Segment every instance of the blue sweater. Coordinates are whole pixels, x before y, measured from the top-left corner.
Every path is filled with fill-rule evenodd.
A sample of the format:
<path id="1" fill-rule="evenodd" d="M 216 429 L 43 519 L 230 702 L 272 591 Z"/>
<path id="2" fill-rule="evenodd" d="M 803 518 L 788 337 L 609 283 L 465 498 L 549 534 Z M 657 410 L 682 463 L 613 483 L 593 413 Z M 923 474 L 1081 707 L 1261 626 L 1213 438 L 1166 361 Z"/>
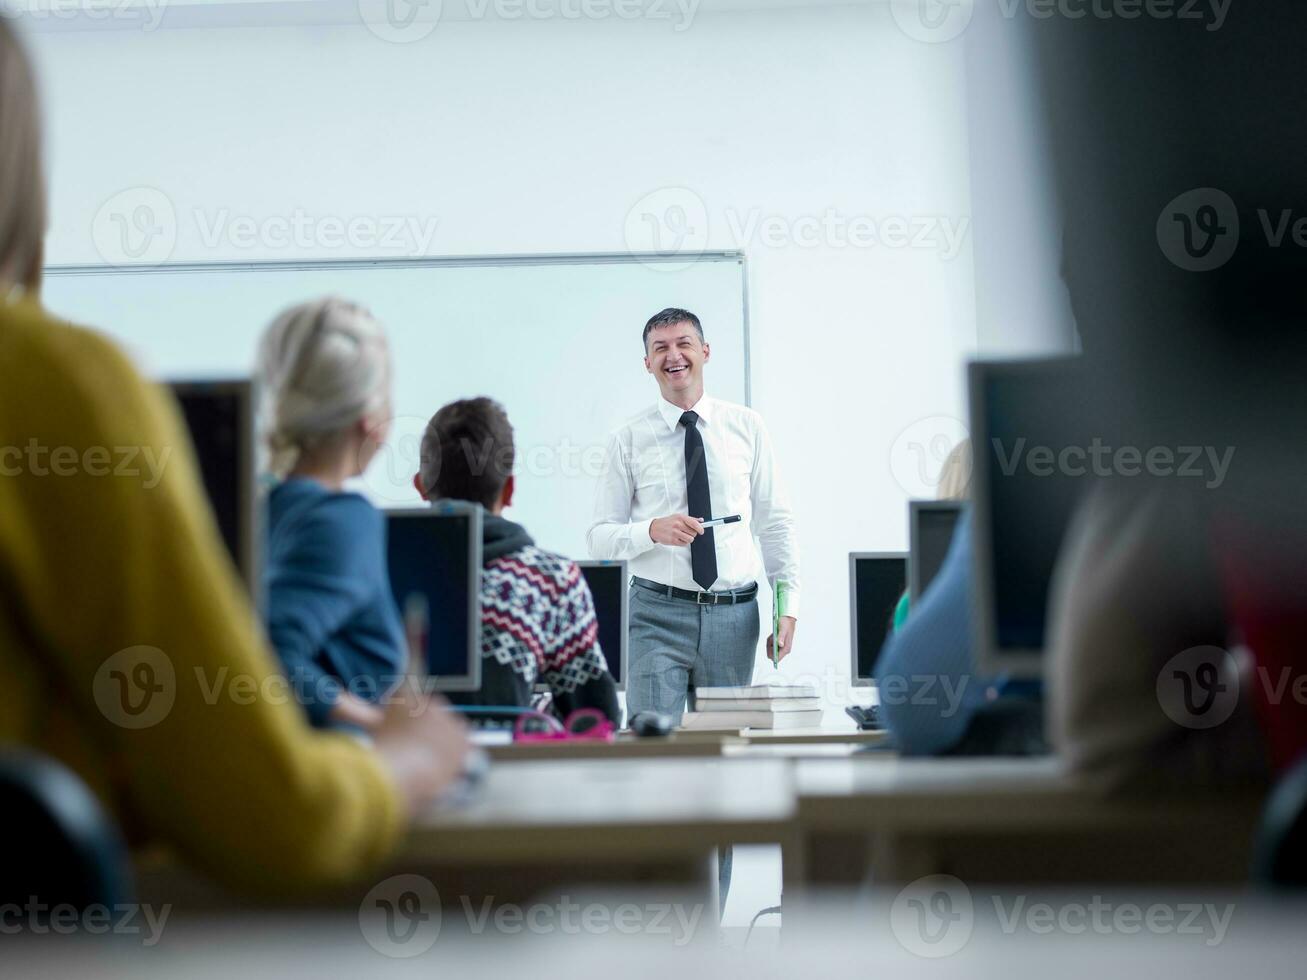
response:
<path id="1" fill-rule="evenodd" d="M 387 564 L 384 516 L 359 494 L 331 491 L 312 480 L 292 478 L 276 486 L 269 494 L 265 575 L 267 630 L 293 688 L 314 726 L 323 727 L 343 687 L 365 700 L 377 701 L 399 679 L 407 659 L 402 625 L 390 588 Z"/>
<path id="2" fill-rule="evenodd" d="M 937 755 L 954 747 L 961 739 L 976 712 L 986 701 L 986 691 L 995 681 L 976 674 L 972 649 L 971 604 L 972 553 L 969 512 L 959 521 L 944 564 L 899 631 L 892 635 L 882 650 L 875 669 L 882 716 L 900 752 L 905 755 Z"/>

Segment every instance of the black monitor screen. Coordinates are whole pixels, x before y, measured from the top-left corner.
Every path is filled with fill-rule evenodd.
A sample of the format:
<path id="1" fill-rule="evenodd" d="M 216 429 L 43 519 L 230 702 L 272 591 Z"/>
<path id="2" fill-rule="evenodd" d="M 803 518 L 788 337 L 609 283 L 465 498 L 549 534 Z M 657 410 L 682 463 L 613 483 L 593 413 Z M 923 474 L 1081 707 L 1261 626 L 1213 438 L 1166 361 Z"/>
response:
<path id="1" fill-rule="evenodd" d="M 585 564 L 580 567 L 592 595 L 598 622 L 598 637 L 609 671 L 618 685 L 623 683 L 621 656 L 624 638 L 624 608 L 629 588 L 624 564 L 617 563 L 610 565 Z"/>
<path id="2" fill-rule="evenodd" d="M 1043 649 L 1049 586 L 1057 556 L 1083 479 L 1078 477 L 1085 460 L 1079 449 L 1089 444 L 1078 432 L 1074 397 L 1068 394 L 1076 375 L 1062 362 L 1037 367 L 994 365 L 983 373 L 984 422 L 988 507 L 987 517 L 992 543 L 992 565 L 988 572 L 994 593 L 995 642 L 999 648 L 1038 650 Z"/>
<path id="3" fill-rule="evenodd" d="M 919 600 L 938 573 L 944 562 L 952 542 L 954 531 L 960 515 L 960 506 L 929 506 L 918 508 L 915 512 L 916 523 L 912 559 L 915 564 L 913 601 Z"/>
<path id="4" fill-rule="evenodd" d="M 856 622 L 855 642 L 857 660 L 856 677 L 863 680 L 872 678 L 876 661 L 885 642 L 891 631 L 894 611 L 907 586 L 907 558 L 902 556 L 883 557 L 855 557 L 853 564 L 853 587 Z"/>
<path id="5" fill-rule="evenodd" d="M 432 512 L 396 512 L 388 515 L 387 543 L 389 574 L 395 601 L 405 625 L 406 634 L 425 634 L 426 666 L 431 677 L 455 683 L 479 677 L 479 596 L 476 592 L 480 587 L 479 546 L 480 530 L 474 514 L 463 512 L 449 514 Z M 474 533 L 478 547 L 472 550 L 470 539 Z"/>
<path id="6" fill-rule="evenodd" d="M 176 383 L 172 388 L 190 434 L 204 487 L 222 537 L 234 562 L 244 575 L 251 575 L 251 522 L 253 518 L 252 488 L 249 484 L 253 468 L 253 451 L 248 412 L 249 386 L 244 383 Z"/>

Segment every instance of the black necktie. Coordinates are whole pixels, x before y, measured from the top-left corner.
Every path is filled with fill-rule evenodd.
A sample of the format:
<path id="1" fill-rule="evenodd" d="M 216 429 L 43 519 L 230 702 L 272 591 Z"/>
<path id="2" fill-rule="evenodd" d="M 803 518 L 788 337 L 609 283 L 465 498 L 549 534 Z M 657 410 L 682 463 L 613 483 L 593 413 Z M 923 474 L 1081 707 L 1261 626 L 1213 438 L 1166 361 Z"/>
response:
<path id="1" fill-rule="evenodd" d="M 698 415 L 692 411 L 685 411 L 679 421 L 685 428 L 684 448 L 687 485 L 687 498 L 689 515 L 706 521 L 712 518 L 711 499 L 705 453 L 702 437 L 697 428 Z M 704 591 L 710 590 L 718 575 L 713 528 L 709 528 L 691 542 L 691 553 L 693 578 Z"/>

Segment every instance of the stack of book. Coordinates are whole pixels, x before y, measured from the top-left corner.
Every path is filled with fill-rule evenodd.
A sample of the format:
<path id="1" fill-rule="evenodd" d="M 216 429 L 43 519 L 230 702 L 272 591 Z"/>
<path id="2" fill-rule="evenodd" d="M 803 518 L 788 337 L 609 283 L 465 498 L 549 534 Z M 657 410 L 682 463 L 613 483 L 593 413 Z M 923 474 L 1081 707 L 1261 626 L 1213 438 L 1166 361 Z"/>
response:
<path id="1" fill-rule="evenodd" d="M 695 691 L 695 708 L 683 715 L 681 726 L 684 730 L 710 730 L 751 728 L 781 730 L 819 727 L 823 714 L 815 687 L 808 685 L 788 685 L 765 684 L 743 687 L 700 688 Z"/>

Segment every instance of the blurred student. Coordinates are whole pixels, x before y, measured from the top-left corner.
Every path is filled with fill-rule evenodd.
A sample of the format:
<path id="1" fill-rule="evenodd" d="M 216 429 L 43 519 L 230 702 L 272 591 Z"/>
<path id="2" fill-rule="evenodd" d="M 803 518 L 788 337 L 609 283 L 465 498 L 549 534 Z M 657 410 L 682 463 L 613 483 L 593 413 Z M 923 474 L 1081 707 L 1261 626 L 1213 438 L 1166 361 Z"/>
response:
<path id="1" fill-rule="evenodd" d="M 397 684 L 407 665 L 406 639 L 389 583 L 384 516 L 360 494 L 344 490 L 344 482 L 363 473 L 386 439 L 391 411 L 390 354 L 382 325 L 363 307 L 336 297 L 326 297 L 285 310 L 266 330 L 260 344 L 258 368 L 264 437 L 271 452 L 270 471 L 277 481 L 267 500 L 266 611 L 269 635 L 297 695 L 314 726 L 344 725 L 371 729 L 381 718 L 376 702 Z"/>
<path id="2" fill-rule="evenodd" d="M 501 516 L 513 502 L 516 484 L 512 472 L 515 454 L 513 429 L 501 405 L 485 397 L 454 402 L 441 408 L 429 422 L 422 442 L 420 470 L 413 481 L 423 500 L 460 500 L 484 506 L 481 648 L 481 688 L 475 695 L 455 695 L 455 700 L 484 705 L 529 707 L 538 681 L 547 684 L 557 710 L 563 717 L 580 708 L 597 708 L 615 724 L 620 724 L 616 688 L 598 641 L 598 626 L 591 593 L 576 562 L 537 547 L 525 528 Z"/>
<path id="3" fill-rule="evenodd" d="M 391 852 L 407 822 L 458 777 L 467 747 L 461 726 L 414 695 L 387 711 L 371 750 L 350 738 L 313 732 L 279 691 L 280 676 L 207 505 L 177 408 L 162 390 L 143 381 L 120 351 L 98 334 L 55 321 L 38 303 L 45 204 L 35 86 L 30 67 L 8 24 L 0 20 L 0 331 L 0 673 L 0 742 L 48 754 L 76 771 L 117 818 L 130 843 L 164 845 L 185 862 L 226 886 L 249 891 L 297 891 L 358 877 Z M 126 445 L 166 462 L 160 474 L 117 474 L 105 461 L 106 448 Z M 62 470 L 50 476 L 55 451 Z"/>
<path id="4" fill-rule="evenodd" d="M 1047 676 L 1050 736 L 1070 767 L 1112 788 L 1201 792 L 1210 798 L 1257 788 L 1307 754 L 1307 701 L 1301 697 L 1307 624 L 1307 458 L 1302 449 L 1307 353 L 1307 254 L 1285 231 L 1300 199 L 1307 140 L 1301 56 L 1284 40 L 1307 33 L 1307 4 L 1271 3 L 1251 6 L 1217 33 L 1174 22 L 1045 23 L 1032 34 L 1039 75 L 1029 86 L 1046 100 L 1047 139 L 1064 233 L 1066 283 L 1086 356 L 1094 372 L 1093 401 L 1073 406 L 1101 433 L 1147 460 L 1172 456 L 1175 466 L 1102 475 L 1071 524 L 1052 589 Z"/>
<path id="5" fill-rule="evenodd" d="M 971 639 L 971 514 L 964 511 L 943 564 L 907 620 L 887 640 L 876 663 L 876 679 L 882 720 L 903 755 L 939 755 L 958 748 L 977 713 L 990 698 L 996 679 L 976 675 Z M 940 499 L 965 499 L 971 480 L 971 442 L 967 439 L 951 451 L 941 473 Z M 932 688 L 928 694 L 916 689 L 929 676 Z"/>
<path id="6" fill-rule="evenodd" d="M 1183 787 L 1257 785 L 1265 780 L 1268 770 L 1264 743 L 1256 727 L 1249 678 L 1239 678 L 1236 660 L 1227 654 L 1233 634 L 1229 603 L 1222 590 L 1220 562 L 1213 552 L 1212 522 L 1202 502 L 1159 486 L 1148 489 L 1108 483 L 1092 491 L 1077 512 L 1063 548 L 1050 597 L 1049 689 L 1050 733 L 1059 752 L 1072 768 L 1112 787 Z"/>

